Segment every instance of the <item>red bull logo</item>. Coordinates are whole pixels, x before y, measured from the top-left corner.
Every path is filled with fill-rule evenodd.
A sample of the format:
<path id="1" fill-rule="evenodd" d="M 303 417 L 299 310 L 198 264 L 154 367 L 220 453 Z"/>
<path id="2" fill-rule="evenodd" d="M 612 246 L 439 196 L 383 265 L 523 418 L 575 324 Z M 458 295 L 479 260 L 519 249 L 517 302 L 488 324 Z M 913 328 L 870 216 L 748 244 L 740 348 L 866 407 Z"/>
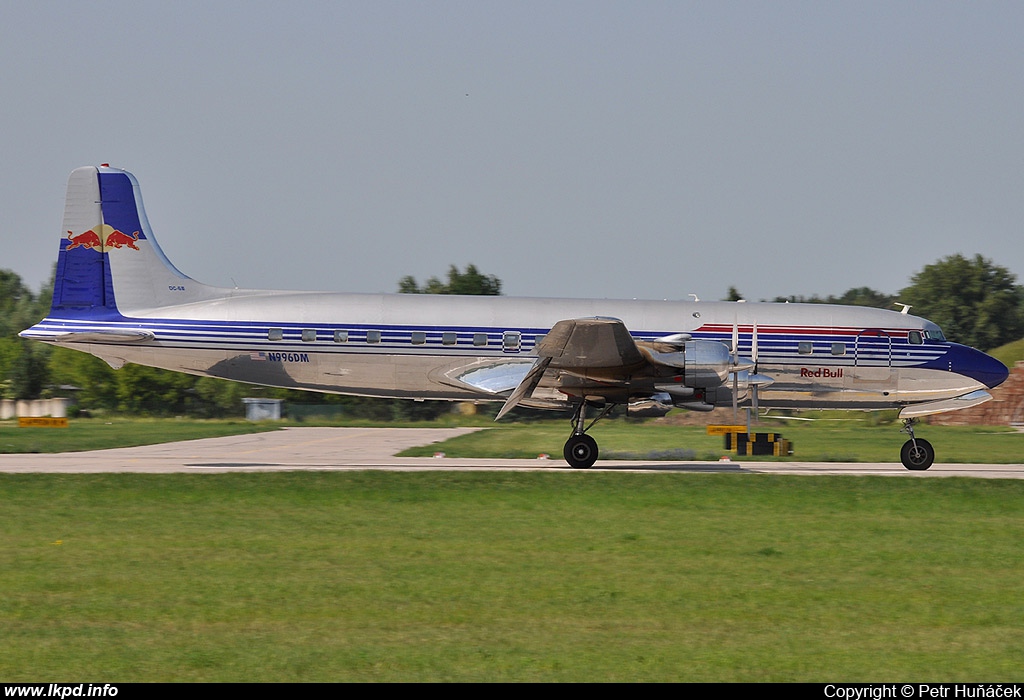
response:
<path id="1" fill-rule="evenodd" d="M 106 252 L 111 249 L 119 249 L 123 247 L 127 247 L 137 251 L 141 249 L 136 244 L 139 239 L 139 231 L 135 231 L 131 236 L 106 224 L 102 224 L 91 229 L 76 235 L 73 231 L 68 231 L 67 239 L 71 242 L 66 246 L 65 250 L 71 250 L 78 247 L 101 252 Z"/>
<path id="2" fill-rule="evenodd" d="M 807 378 L 843 378 L 843 368 L 841 367 L 831 369 L 824 367 L 812 368 L 800 367 L 800 376 Z"/>
<path id="3" fill-rule="evenodd" d="M 116 248 L 120 249 L 123 245 L 135 250 L 140 250 L 134 243 L 138 241 L 139 231 L 134 232 L 132 237 L 116 229 L 108 235 L 105 244 L 105 248 Z"/>
<path id="4" fill-rule="evenodd" d="M 101 249 L 102 243 L 99 234 L 93 229 L 75 236 L 72 231 L 68 231 L 68 238 L 71 242 L 65 249 L 70 250 L 79 247 L 83 247 L 87 249 Z"/>

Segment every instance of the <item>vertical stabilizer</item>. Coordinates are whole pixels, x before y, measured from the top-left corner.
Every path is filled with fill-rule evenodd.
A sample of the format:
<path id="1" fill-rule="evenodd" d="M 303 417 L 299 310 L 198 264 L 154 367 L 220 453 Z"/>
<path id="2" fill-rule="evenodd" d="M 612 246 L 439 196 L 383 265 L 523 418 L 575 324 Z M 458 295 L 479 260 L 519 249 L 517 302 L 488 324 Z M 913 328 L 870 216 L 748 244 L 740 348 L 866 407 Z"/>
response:
<path id="1" fill-rule="evenodd" d="M 179 271 L 169 262 L 157 243 L 146 217 L 137 180 L 128 172 L 107 167 L 87 166 L 74 170 L 69 178 L 51 315 L 78 317 L 110 317 L 213 298 L 220 295 L 220 290 L 194 281 Z"/>

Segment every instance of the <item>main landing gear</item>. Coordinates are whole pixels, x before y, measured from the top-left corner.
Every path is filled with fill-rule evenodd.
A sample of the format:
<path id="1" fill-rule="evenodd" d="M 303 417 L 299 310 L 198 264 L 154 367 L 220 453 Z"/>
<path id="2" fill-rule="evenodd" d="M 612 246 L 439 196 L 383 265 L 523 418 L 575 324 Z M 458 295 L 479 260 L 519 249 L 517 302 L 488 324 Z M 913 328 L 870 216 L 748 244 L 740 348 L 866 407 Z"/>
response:
<path id="1" fill-rule="evenodd" d="M 901 447 L 901 463 L 909 470 L 920 471 L 927 470 L 933 463 L 935 455 L 934 448 L 927 440 L 915 438 L 913 425 L 917 422 L 916 418 L 904 419 L 904 427 L 901 432 L 906 432 L 911 438 Z"/>
<path id="2" fill-rule="evenodd" d="M 563 447 L 563 457 L 570 466 L 575 469 L 588 469 L 596 462 L 599 452 L 596 440 L 585 433 L 595 424 L 609 413 L 615 404 L 607 404 L 601 412 L 589 425 L 585 427 L 585 415 L 587 403 L 584 399 L 576 406 L 572 421 L 574 431 Z"/>

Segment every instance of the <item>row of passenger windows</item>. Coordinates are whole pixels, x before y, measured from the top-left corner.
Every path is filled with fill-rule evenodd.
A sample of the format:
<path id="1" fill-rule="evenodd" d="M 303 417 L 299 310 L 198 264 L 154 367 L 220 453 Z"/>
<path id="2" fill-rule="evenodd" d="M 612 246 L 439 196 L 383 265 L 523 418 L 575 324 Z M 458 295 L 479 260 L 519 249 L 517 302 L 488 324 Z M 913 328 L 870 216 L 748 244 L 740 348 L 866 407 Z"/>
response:
<path id="1" fill-rule="evenodd" d="M 809 341 L 802 341 L 798 343 L 798 353 L 802 355 L 808 355 L 813 354 L 814 350 L 813 343 Z M 846 343 L 840 342 L 831 343 L 831 354 L 835 356 L 842 356 L 846 354 Z"/>
<path id="2" fill-rule="evenodd" d="M 506 350 L 518 350 L 521 343 L 521 334 L 516 331 L 505 331 L 502 336 L 502 347 Z M 441 345 L 451 346 L 456 345 L 459 340 L 458 332 L 446 331 L 441 334 Z M 373 329 L 365 331 L 365 344 L 379 344 L 382 338 L 380 330 Z M 334 330 L 333 335 L 333 343 L 350 343 L 350 330 Z M 411 345 L 425 345 L 427 341 L 427 334 L 423 331 L 412 331 L 410 338 Z M 472 334 L 472 345 L 479 347 L 488 345 L 488 333 L 477 332 Z M 317 338 L 317 329 L 302 329 L 300 338 L 304 342 L 315 342 Z M 280 328 L 269 328 L 268 333 L 268 341 L 282 341 L 284 337 L 284 330 Z"/>
<path id="3" fill-rule="evenodd" d="M 505 331 L 502 336 L 502 348 L 507 351 L 518 350 L 521 344 L 521 334 L 516 331 Z M 457 345 L 459 338 L 457 333 L 450 330 L 441 333 L 441 344 L 447 346 Z M 411 331 L 410 341 L 412 345 L 426 345 L 428 335 L 423 331 Z M 488 333 L 477 332 L 472 334 L 472 345 L 478 347 L 488 346 Z M 365 344 L 379 344 L 381 340 L 381 330 L 366 330 L 365 335 Z M 350 330 L 334 330 L 333 335 L 333 343 L 349 343 Z M 810 341 L 799 341 L 798 346 L 798 355 L 809 355 L 814 353 L 814 344 Z M 830 353 L 834 356 L 847 355 L 846 342 L 835 342 L 831 344 Z M 317 331 L 313 329 L 301 329 L 301 338 L 302 342 L 315 342 L 317 338 Z M 282 328 L 270 328 L 268 332 L 268 341 L 282 341 L 285 335 Z M 912 331 L 908 339 L 911 344 L 922 344 L 921 333 Z M 534 342 L 538 344 L 542 338 L 538 337 Z"/>
<path id="4" fill-rule="evenodd" d="M 842 356 L 847 354 L 846 342 L 835 342 L 831 344 L 831 354 L 835 356 Z M 805 355 L 813 354 L 814 350 L 813 343 L 809 341 L 801 341 L 798 345 L 798 354 Z M 912 331 L 908 337 L 909 344 L 914 345 L 923 344 L 922 335 L 916 331 Z"/>

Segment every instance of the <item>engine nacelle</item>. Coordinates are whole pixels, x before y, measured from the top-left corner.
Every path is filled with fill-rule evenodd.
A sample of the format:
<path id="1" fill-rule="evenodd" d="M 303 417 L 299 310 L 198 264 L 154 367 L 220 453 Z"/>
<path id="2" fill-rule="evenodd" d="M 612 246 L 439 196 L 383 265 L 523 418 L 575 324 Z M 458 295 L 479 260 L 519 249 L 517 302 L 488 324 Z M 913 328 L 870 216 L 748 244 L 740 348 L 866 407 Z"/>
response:
<path id="1" fill-rule="evenodd" d="M 732 358 L 729 350 L 722 342 L 706 340 L 693 340 L 682 343 L 682 350 L 673 352 L 659 352 L 656 345 L 647 348 L 651 363 L 682 370 L 682 385 L 692 388 L 703 389 L 717 387 L 724 383 L 732 369 Z"/>

